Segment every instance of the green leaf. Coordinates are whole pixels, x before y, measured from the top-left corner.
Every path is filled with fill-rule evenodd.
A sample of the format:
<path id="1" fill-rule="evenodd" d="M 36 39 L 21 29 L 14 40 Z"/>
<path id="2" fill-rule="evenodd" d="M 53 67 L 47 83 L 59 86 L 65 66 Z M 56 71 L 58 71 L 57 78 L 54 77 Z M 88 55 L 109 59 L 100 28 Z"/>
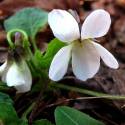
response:
<path id="1" fill-rule="evenodd" d="M 6 94 L 0 92 L 0 123 L 4 125 L 18 125 L 19 121 L 19 119 L 14 108 L 13 107 L 12 103 L 13 103 L 9 96 Z"/>
<path id="2" fill-rule="evenodd" d="M 38 120 L 33 123 L 33 125 L 51 125 L 53 124 L 49 121 L 45 119 L 40 119 L 42 120 Z"/>
<path id="3" fill-rule="evenodd" d="M 20 125 L 28 125 L 28 120 L 26 119 L 20 119 L 19 124 Z"/>
<path id="4" fill-rule="evenodd" d="M 41 9 L 35 8 L 27 8 L 23 9 L 19 11 L 14 15 L 5 21 L 4 24 L 6 31 L 8 31 L 14 29 L 18 29 L 16 28 L 24 30 L 28 35 L 29 36 L 34 39 L 34 38 L 36 34 L 40 29 L 44 28 L 44 27 L 47 23 L 48 13 L 45 11 Z"/>
<path id="5" fill-rule="evenodd" d="M 6 92 L 11 88 L 7 86 L 6 83 L 5 83 L 1 81 L 0 82 L 0 92 Z"/>
<path id="6" fill-rule="evenodd" d="M 18 125 L 19 119 L 17 115 L 15 110 L 12 105 L 8 103 L 0 102 L 0 120 L 3 124 L 4 125 Z"/>
<path id="7" fill-rule="evenodd" d="M 13 104 L 13 102 L 8 95 L 1 92 L 0 93 L 0 103 L 3 102 L 4 102 L 8 103 Z"/>
<path id="8" fill-rule="evenodd" d="M 43 57 L 43 58 L 40 63 L 41 65 L 41 67 L 45 68 L 49 68 L 50 65 L 52 60 L 55 55 L 60 49 L 66 45 L 66 44 L 59 40 L 55 38 L 55 39 L 52 40 L 48 45 L 48 47 L 44 56 Z"/>
<path id="9" fill-rule="evenodd" d="M 61 107 L 57 107 L 55 111 L 55 115 L 56 125 L 104 125 L 103 123 L 97 120 L 96 120 L 88 115 L 77 110 L 66 106 L 59 106 Z"/>

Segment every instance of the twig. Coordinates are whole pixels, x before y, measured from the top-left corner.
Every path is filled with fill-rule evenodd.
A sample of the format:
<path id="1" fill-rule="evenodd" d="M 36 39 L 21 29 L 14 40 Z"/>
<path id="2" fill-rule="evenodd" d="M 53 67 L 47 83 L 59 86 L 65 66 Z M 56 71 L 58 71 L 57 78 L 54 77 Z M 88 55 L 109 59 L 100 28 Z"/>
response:
<path id="1" fill-rule="evenodd" d="M 58 102 L 51 104 L 47 105 L 46 108 L 49 108 L 63 103 L 66 102 L 80 100 L 84 100 L 97 99 L 101 99 L 103 97 L 77 97 L 79 98 L 72 99 L 68 99 L 62 100 Z"/>

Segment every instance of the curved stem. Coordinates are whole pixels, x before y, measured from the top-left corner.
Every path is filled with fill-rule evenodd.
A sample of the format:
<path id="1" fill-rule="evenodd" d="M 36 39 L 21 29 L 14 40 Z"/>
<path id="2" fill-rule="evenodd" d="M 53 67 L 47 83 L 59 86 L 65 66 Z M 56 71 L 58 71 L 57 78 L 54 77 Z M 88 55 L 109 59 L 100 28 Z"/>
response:
<path id="1" fill-rule="evenodd" d="M 36 103 L 32 103 L 27 110 L 23 113 L 22 118 L 25 119 L 27 118 L 27 116 L 32 110 L 35 104 Z"/>
<path id="2" fill-rule="evenodd" d="M 23 30 L 19 29 L 12 29 L 14 30 L 10 30 L 7 34 L 7 39 L 8 43 L 12 49 L 13 48 L 15 47 L 15 46 L 11 38 L 12 38 L 12 34 L 13 35 L 17 32 L 21 33 L 23 35 L 23 39 L 22 42 L 23 40 L 23 45 L 27 47 L 28 45 L 29 47 L 28 36 L 27 35 Z"/>

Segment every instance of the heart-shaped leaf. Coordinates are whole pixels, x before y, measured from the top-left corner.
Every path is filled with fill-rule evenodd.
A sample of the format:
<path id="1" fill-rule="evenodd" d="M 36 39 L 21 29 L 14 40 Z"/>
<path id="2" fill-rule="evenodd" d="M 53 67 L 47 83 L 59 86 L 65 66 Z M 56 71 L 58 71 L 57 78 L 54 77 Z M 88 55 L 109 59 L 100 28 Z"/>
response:
<path id="1" fill-rule="evenodd" d="M 17 29 L 17 28 L 25 31 L 28 35 L 29 36 L 34 39 L 34 38 L 36 34 L 40 29 L 45 28 L 43 27 L 47 24 L 48 14 L 47 12 L 41 9 L 35 8 L 26 8 L 24 9 L 23 9 L 19 11 L 14 15 L 5 21 L 4 24 L 6 31 L 12 30 L 13 29 Z"/>
<path id="2" fill-rule="evenodd" d="M 12 104 L 13 103 L 9 96 L 6 94 L 0 92 L 0 125 L 18 125 L 19 121 L 19 119 L 14 108 Z"/>

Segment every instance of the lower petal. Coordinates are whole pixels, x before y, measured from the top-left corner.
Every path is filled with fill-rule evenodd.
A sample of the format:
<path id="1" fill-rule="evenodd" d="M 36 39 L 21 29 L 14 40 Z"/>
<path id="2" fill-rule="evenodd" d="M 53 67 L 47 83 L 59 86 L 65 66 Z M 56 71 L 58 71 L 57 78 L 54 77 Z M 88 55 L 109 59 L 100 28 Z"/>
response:
<path id="1" fill-rule="evenodd" d="M 67 46 L 62 48 L 57 52 L 57 53 L 53 59 L 51 65 L 50 64 L 49 75 L 50 79 L 54 80 L 52 81 L 57 81 L 61 79 L 65 74 L 67 70 L 69 61 L 71 56 L 71 50 L 72 46 L 70 45 Z"/>
<path id="2" fill-rule="evenodd" d="M 120 66 L 119 65 L 117 61 L 113 55 L 106 49 L 104 47 L 97 43 L 93 42 L 93 43 L 101 57 L 105 64 L 111 68 L 116 69 Z"/>
<path id="3" fill-rule="evenodd" d="M 93 42 L 87 41 L 83 41 L 83 43 L 79 43 L 74 46 L 72 52 L 72 65 L 73 71 L 76 77 L 79 79 L 84 81 L 88 79 L 88 78 L 92 78 L 97 72 L 99 70 L 100 64 L 100 57 L 93 44 L 91 43 Z"/>

